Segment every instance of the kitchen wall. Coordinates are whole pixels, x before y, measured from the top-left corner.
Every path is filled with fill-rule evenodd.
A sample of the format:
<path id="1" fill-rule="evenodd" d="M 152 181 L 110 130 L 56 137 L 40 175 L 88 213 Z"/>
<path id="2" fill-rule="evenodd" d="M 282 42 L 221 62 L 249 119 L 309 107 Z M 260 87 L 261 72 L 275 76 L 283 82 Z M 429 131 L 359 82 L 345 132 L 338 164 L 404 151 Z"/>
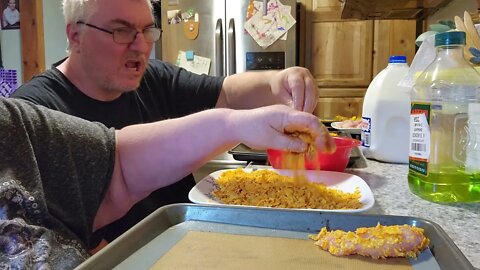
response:
<path id="1" fill-rule="evenodd" d="M 4 69 L 13 69 L 17 70 L 17 82 L 21 83 L 22 74 L 21 69 L 21 59 L 20 34 L 20 30 L 16 29 L 9 30 L 4 30 L 0 31 L 1 49 L 2 60 Z"/>
<path id="2" fill-rule="evenodd" d="M 61 13 L 61 0 L 43 0 L 43 7 L 44 35 L 46 68 L 49 68 L 53 63 L 66 56 L 67 42 L 63 17 Z M 3 64 L 5 69 L 17 69 L 17 80 L 21 85 L 22 81 L 22 66 L 21 43 L 21 39 L 20 30 L 14 29 L 16 30 L 2 30 L 0 34 Z M 21 5 L 20 7 L 20 15 L 21 13 Z"/>
<path id="3" fill-rule="evenodd" d="M 477 0 L 452 0 L 449 4 L 432 15 L 427 18 L 426 26 L 437 23 L 440 20 L 452 20 L 453 22 L 455 16 L 464 17 L 464 11 L 476 12 L 478 8 Z"/>
<path id="4" fill-rule="evenodd" d="M 52 64 L 63 58 L 67 56 L 66 47 L 67 49 L 67 39 L 65 31 L 65 26 L 61 8 L 61 0 L 43 0 L 43 10 L 44 32 L 45 56 L 45 66 L 48 70 Z"/>

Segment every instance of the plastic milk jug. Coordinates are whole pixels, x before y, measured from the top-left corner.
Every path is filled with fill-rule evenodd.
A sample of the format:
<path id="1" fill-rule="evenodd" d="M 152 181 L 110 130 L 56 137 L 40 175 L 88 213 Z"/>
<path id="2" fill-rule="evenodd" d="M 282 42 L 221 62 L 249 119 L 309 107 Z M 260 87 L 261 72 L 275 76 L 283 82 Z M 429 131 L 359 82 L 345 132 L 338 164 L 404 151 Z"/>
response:
<path id="1" fill-rule="evenodd" d="M 372 81 L 367 90 L 364 100 L 362 112 L 362 128 L 361 132 L 362 148 L 365 157 L 385 162 L 400 163 L 408 163 L 409 149 L 409 130 L 410 108 L 410 88 L 398 86 L 399 81 L 407 74 L 409 68 L 405 56 L 391 56 L 387 67 L 380 72 Z"/>
<path id="2" fill-rule="evenodd" d="M 415 194 L 425 199 L 436 202 L 480 202 L 480 76 L 474 68 L 464 59 L 465 32 L 454 31 L 435 34 L 436 58 L 416 79 L 411 95 L 410 144 L 408 181 L 410 190 Z"/>

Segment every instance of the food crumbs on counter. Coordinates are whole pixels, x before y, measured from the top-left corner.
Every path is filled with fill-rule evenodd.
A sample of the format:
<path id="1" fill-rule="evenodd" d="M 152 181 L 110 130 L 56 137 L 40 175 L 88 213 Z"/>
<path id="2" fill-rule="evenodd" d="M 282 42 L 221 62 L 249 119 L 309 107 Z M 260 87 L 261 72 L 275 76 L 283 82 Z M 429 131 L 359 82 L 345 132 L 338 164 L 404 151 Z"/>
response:
<path id="1" fill-rule="evenodd" d="M 408 225 L 402 225 L 382 226 L 379 222 L 376 227 L 364 227 L 358 228 L 355 232 L 338 230 L 328 231 L 326 227 L 322 228 L 318 235 L 310 235 L 309 238 L 315 241 L 315 245 L 332 254 L 338 256 L 351 255 L 356 254 L 364 256 L 371 257 L 375 259 L 393 257 L 411 257 L 416 258 L 419 253 L 429 245 L 430 241 L 424 234 L 424 229 Z"/>
<path id="2" fill-rule="evenodd" d="M 310 182 L 303 176 L 290 177 L 281 175 L 276 172 L 269 170 L 259 170 L 251 172 L 246 172 L 240 168 L 226 171 L 217 179 L 218 189 L 213 191 L 213 195 L 218 198 L 221 202 L 228 204 L 271 207 L 286 208 L 298 208 L 321 209 L 359 209 L 364 205 L 359 201 L 361 194 L 357 187 L 353 193 L 348 193 L 333 188 L 329 188 L 323 184 Z"/>

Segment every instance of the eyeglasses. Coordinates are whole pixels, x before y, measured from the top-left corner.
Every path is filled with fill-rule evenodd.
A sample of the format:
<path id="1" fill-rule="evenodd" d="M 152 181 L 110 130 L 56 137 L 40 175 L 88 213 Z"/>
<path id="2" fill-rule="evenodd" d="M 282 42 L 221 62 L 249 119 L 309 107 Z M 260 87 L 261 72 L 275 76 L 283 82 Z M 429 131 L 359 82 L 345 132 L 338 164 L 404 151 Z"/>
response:
<path id="1" fill-rule="evenodd" d="M 128 44 L 134 42 L 138 33 L 142 33 L 144 37 L 146 42 L 151 43 L 156 41 L 160 39 L 161 34 L 161 30 L 158 28 L 153 26 L 144 29 L 140 32 L 133 28 L 129 27 L 122 27 L 111 30 L 108 30 L 82 21 L 78 21 L 77 24 L 81 24 L 101 31 L 107 33 L 111 34 L 115 43 L 122 44 Z"/>

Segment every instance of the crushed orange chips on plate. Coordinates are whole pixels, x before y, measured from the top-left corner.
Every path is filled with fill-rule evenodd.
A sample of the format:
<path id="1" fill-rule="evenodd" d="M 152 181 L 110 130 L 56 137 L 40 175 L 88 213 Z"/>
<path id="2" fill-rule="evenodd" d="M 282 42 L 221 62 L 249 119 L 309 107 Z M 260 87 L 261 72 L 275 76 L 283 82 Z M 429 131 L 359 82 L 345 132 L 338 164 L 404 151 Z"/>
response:
<path id="1" fill-rule="evenodd" d="M 240 168 L 239 169 L 226 171 L 217 179 L 218 189 L 213 191 L 213 195 L 223 203 L 228 204 L 271 207 L 286 208 L 332 209 L 360 209 L 363 205 L 360 201 L 361 194 L 357 187 L 353 193 L 344 192 L 333 188 L 330 188 L 323 184 L 310 182 L 303 176 L 299 175 L 294 178 L 282 175 L 270 170 L 259 170 L 251 172 L 246 172 Z"/>

